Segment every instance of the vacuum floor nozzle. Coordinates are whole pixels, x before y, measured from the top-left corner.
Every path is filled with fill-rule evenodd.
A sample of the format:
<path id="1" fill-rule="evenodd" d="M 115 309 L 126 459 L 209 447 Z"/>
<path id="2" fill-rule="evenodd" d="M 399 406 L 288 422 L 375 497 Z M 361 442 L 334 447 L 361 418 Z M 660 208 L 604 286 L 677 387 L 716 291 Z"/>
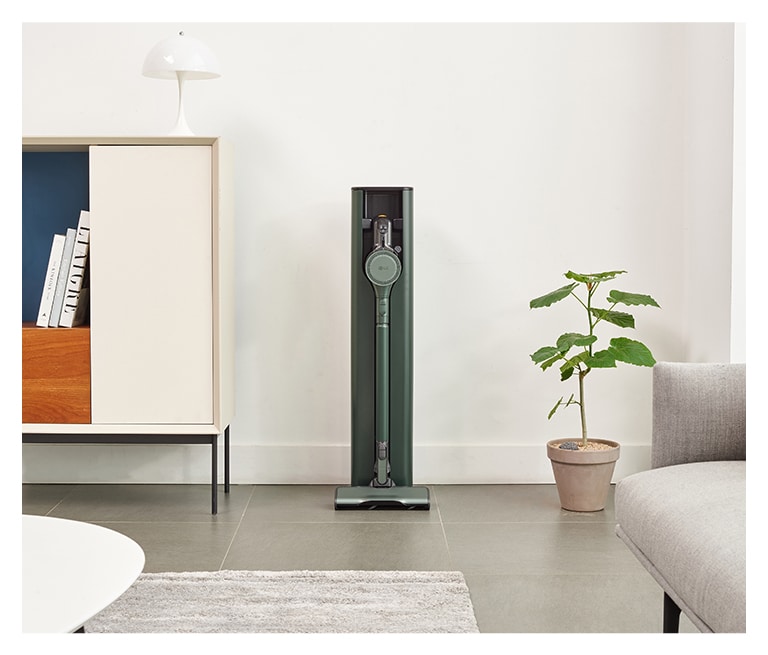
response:
<path id="1" fill-rule="evenodd" d="M 350 486 L 337 488 L 335 499 L 335 510 L 372 510 L 376 509 L 429 510 L 430 506 L 430 497 L 428 487 L 377 487 Z"/>

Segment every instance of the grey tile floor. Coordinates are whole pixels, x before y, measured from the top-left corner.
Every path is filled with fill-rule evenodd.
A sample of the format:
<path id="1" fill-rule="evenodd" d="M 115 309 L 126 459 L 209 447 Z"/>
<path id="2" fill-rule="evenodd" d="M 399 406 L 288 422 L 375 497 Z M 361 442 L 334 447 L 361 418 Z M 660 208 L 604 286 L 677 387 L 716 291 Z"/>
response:
<path id="1" fill-rule="evenodd" d="M 481 633 L 652 633 L 661 631 L 662 591 L 615 534 L 612 492 L 605 511 L 585 514 L 561 510 L 554 485 L 430 485 L 432 504 L 430 511 L 335 511 L 333 506 L 335 486 L 320 485 L 233 485 L 229 494 L 219 493 L 218 515 L 210 515 L 210 487 L 206 485 L 22 485 L 22 512 L 92 522 L 118 531 L 140 543 L 146 554 L 145 572 L 235 569 L 268 570 L 326 570 L 349 569 L 414 570 L 459 570 L 465 575 Z M 681 632 L 697 632 L 685 617 L 681 617 Z"/>

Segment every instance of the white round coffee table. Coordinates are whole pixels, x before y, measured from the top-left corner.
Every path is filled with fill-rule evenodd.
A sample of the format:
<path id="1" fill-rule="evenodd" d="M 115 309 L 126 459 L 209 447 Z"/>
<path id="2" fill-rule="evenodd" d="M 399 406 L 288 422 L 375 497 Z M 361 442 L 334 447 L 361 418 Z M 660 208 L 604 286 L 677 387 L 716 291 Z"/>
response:
<path id="1" fill-rule="evenodd" d="M 88 523 L 58 518 L 22 515 L 22 632 L 60 633 L 77 631 L 91 618 L 114 601 L 128 589 L 142 571 L 145 563 L 144 552 L 136 542 L 118 532 Z"/>

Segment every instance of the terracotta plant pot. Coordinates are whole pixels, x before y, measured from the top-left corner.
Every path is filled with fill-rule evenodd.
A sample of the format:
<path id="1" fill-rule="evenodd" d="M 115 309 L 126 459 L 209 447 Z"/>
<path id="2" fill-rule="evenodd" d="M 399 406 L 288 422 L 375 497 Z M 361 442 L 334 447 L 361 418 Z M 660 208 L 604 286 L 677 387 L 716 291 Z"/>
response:
<path id="1" fill-rule="evenodd" d="M 547 442 L 547 453 L 551 462 L 562 508 L 570 511 L 591 512 L 604 510 L 616 461 L 619 457 L 620 449 L 618 442 L 600 439 L 589 439 L 590 442 L 608 445 L 611 448 L 596 450 L 570 450 L 558 448 L 564 441 L 574 441 L 579 444 L 581 439 L 559 439 Z"/>

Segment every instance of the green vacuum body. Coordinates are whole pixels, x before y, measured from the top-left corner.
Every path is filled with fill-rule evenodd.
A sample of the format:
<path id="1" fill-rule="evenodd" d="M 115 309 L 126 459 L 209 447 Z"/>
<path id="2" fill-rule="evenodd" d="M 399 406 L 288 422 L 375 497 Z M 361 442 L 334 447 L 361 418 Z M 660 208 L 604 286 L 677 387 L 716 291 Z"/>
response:
<path id="1" fill-rule="evenodd" d="M 354 187 L 352 191 L 352 311 L 351 338 L 352 440 L 351 485 L 336 489 L 335 509 L 429 509 L 429 492 L 425 487 L 412 487 L 412 460 L 413 368 L 412 353 L 413 190 L 409 187 Z"/>

